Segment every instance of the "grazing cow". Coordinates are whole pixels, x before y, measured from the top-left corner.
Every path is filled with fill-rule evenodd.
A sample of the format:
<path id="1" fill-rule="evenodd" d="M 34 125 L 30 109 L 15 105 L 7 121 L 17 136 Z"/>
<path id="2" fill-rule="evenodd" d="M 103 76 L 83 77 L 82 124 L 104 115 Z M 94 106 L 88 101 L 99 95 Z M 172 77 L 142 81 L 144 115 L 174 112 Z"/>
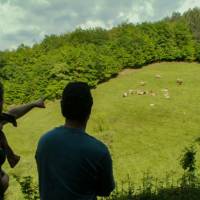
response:
<path id="1" fill-rule="evenodd" d="M 160 74 L 156 74 L 155 76 L 158 80 L 159 78 L 160 80 L 161 76 Z"/>
<path id="2" fill-rule="evenodd" d="M 177 79 L 176 82 L 178 85 L 182 85 L 183 84 L 183 80 L 181 79 Z"/>
<path id="3" fill-rule="evenodd" d="M 140 83 L 141 86 L 145 86 L 146 84 L 146 82 L 142 81 Z"/>
<path id="4" fill-rule="evenodd" d="M 160 91 L 167 93 L 169 90 L 166 88 L 165 88 Z"/>
<path id="5" fill-rule="evenodd" d="M 164 96 L 166 99 L 170 99 L 170 95 L 167 93 L 168 94 L 164 94 Z"/>
<path id="6" fill-rule="evenodd" d="M 151 96 L 156 96 L 155 91 L 154 93 L 151 89 L 149 92 L 150 97 Z"/>
<path id="7" fill-rule="evenodd" d="M 125 91 L 123 94 L 123 97 L 127 97 L 128 95 L 127 91 L 126 93 Z"/>
<path id="8" fill-rule="evenodd" d="M 128 94 L 131 94 L 129 95 L 134 94 L 134 90 L 130 89 L 128 90 Z"/>
<path id="9" fill-rule="evenodd" d="M 137 95 L 145 95 L 146 93 L 146 91 L 141 90 L 137 90 L 136 94 L 137 92 Z"/>

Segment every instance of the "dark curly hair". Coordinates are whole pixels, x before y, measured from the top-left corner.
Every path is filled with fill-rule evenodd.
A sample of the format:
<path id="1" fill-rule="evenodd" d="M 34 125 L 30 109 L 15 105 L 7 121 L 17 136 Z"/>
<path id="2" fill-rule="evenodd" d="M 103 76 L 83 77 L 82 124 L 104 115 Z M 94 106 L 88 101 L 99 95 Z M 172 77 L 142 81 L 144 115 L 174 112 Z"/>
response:
<path id="1" fill-rule="evenodd" d="M 90 90 L 90 88 L 87 83 L 81 82 L 70 82 L 64 89 L 62 96 L 61 103 L 61 109 L 63 116 L 67 119 L 83 122 L 89 117 L 93 103 L 93 99 Z"/>

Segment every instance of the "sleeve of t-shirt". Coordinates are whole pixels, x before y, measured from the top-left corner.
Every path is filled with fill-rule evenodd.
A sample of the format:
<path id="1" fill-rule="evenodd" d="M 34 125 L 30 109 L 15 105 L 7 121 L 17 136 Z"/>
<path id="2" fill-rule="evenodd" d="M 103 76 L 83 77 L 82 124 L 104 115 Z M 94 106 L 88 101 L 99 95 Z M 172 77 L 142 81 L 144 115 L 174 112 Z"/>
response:
<path id="1" fill-rule="evenodd" d="M 106 154 L 100 161 L 100 168 L 98 180 L 97 187 L 97 195 L 100 196 L 109 196 L 111 192 L 112 192 L 115 187 L 115 184 L 113 175 L 113 171 L 111 155 L 110 154 L 108 150 Z"/>

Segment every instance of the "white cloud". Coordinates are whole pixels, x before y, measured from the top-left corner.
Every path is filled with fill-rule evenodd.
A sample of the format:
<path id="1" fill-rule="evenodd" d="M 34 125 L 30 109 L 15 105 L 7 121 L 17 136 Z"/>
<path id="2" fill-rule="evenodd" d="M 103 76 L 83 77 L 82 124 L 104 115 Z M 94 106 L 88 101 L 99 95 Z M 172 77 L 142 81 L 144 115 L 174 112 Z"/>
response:
<path id="1" fill-rule="evenodd" d="M 135 3 L 137 2 L 133 2 L 131 6 L 129 7 L 128 11 L 120 11 L 117 16 L 117 17 L 119 20 L 120 21 L 126 21 L 134 23 L 138 23 L 142 21 L 150 21 L 151 17 L 153 17 L 155 12 L 153 6 L 153 1 L 151 0 L 152 1 L 148 0 L 150 1 L 142 1 Z"/>
<path id="2" fill-rule="evenodd" d="M 200 0 L 184 0 L 184 1 L 181 6 L 178 10 L 178 11 L 182 13 L 188 10 L 189 8 L 200 7 Z"/>
<path id="3" fill-rule="evenodd" d="M 174 11 L 184 11 L 191 7 L 200 6 L 200 0 L 83 0 L 9 0 L 0 0 L 0 49 L 10 48 L 14 46 L 17 46 L 22 43 L 31 44 L 42 39 L 47 34 L 57 34 L 73 30 L 77 27 L 87 28 L 100 26 L 104 28 L 109 28 L 125 21 L 136 23 L 144 21 L 152 21 L 159 20 L 164 17 L 171 14 Z"/>
<path id="4" fill-rule="evenodd" d="M 22 25 L 18 22 L 24 17 L 25 17 L 23 10 L 20 7 L 11 5 L 9 2 L 8 3 L 2 4 L 0 4 L 0 29 L 2 33 L 7 33 L 14 32 L 20 29 Z"/>
<path id="5" fill-rule="evenodd" d="M 98 27 L 107 28 L 105 23 L 103 21 L 99 20 L 89 20 L 84 23 L 77 26 L 78 27 L 82 28 L 83 29 L 93 28 Z"/>

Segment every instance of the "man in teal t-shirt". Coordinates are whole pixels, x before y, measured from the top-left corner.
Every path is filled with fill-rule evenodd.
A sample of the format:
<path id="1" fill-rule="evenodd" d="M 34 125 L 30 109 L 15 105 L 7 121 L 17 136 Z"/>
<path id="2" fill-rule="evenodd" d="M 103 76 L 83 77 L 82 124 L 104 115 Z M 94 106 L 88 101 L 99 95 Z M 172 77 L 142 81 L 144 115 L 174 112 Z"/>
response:
<path id="1" fill-rule="evenodd" d="M 61 102 L 61 109 L 62 113 L 65 118 L 65 125 L 55 128 L 42 136 L 38 144 L 36 155 L 36 160 L 38 169 L 40 198 L 42 200 L 96 200 L 97 196 L 109 196 L 115 186 L 112 169 L 112 160 L 108 148 L 101 142 L 85 132 L 86 127 L 91 111 L 93 101 L 89 87 L 86 83 L 78 82 L 74 82 L 68 84 L 64 89 Z"/>

